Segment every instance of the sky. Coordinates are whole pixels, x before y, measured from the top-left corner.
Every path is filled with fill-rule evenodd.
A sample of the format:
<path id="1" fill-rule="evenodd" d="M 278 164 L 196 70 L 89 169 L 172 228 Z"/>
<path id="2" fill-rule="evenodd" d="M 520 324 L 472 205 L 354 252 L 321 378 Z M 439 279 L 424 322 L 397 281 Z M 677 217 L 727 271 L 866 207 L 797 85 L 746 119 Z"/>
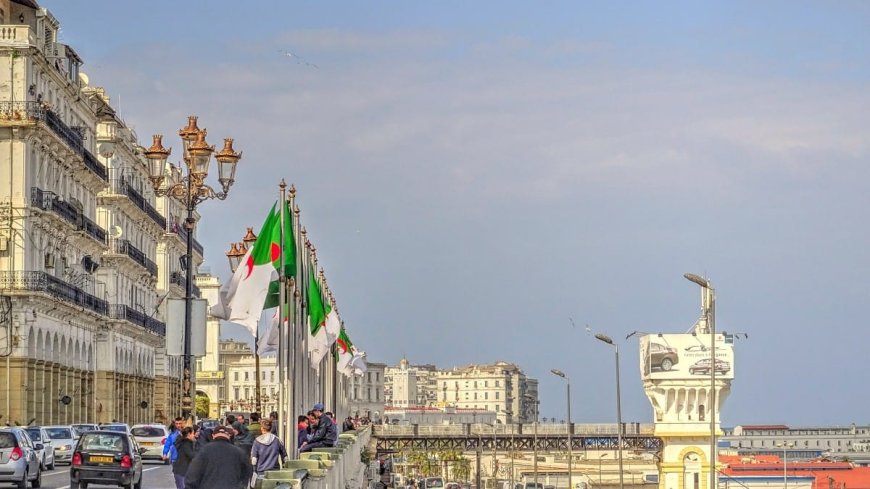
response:
<path id="1" fill-rule="evenodd" d="M 722 425 L 781 423 L 797 426 L 869 424 L 870 394 L 866 388 L 870 252 L 866 215 L 870 198 L 870 4 L 863 2 L 570 2 L 428 2 L 382 1 L 362 2 L 41 0 L 62 24 L 61 40 L 79 52 L 91 85 L 103 86 L 145 147 L 156 132 L 179 151 L 177 131 L 195 113 L 214 145 L 230 135 L 244 155 L 228 200 L 201 203 L 198 236 L 213 274 L 230 276 L 224 252 L 251 226 L 259 227 L 277 196 L 280 179 L 295 184 L 304 225 L 313 240 L 351 338 L 374 361 L 395 365 L 402 358 L 443 368 L 506 360 L 540 381 L 541 417 L 565 419 L 565 384 L 548 371 L 562 369 L 572 381 L 572 421 L 584 423 L 615 422 L 614 351 L 584 330 L 608 334 L 619 343 L 623 421 L 651 423 L 652 411 L 641 386 L 637 339 L 624 340 L 631 331 L 685 333 L 700 315 L 700 288 L 682 277 L 686 271 L 708 277 L 717 291 L 717 329 L 749 334 L 735 344 L 735 380 L 721 412 Z M 243 339 L 241 329 L 228 325 L 222 335 Z"/>

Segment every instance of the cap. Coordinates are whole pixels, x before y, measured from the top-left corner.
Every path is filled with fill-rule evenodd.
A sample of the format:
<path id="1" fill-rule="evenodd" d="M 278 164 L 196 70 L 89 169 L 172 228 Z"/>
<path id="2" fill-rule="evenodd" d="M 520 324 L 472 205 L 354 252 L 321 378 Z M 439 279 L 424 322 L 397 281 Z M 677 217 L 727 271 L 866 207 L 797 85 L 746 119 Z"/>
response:
<path id="1" fill-rule="evenodd" d="M 324 407 L 322 403 L 317 403 L 313 405 L 312 411 L 323 411 Z"/>
<path id="2" fill-rule="evenodd" d="M 233 436 L 234 434 L 232 429 L 228 427 L 224 426 L 216 426 L 212 431 L 212 435 L 219 434 L 225 434 L 229 436 Z"/>

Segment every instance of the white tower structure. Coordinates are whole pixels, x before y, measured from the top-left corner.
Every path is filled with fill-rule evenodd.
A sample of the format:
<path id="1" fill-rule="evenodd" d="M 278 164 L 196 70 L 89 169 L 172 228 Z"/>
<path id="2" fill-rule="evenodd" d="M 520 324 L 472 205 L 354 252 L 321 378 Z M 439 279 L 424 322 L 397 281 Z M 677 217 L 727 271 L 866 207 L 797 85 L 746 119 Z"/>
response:
<path id="1" fill-rule="evenodd" d="M 718 472 L 714 470 L 711 478 L 711 468 L 716 466 L 716 441 L 720 433 L 719 415 L 722 404 L 729 394 L 734 372 L 733 342 L 730 336 L 717 333 L 715 327 L 715 292 L 708 280 L 687 273 L 685 277 L 701 286 L 701 316 L 688 333 L 680 334 L 643 333 L 640 337 L 641 373 L 645 392 L 654 409 L 655 435 L 662 438 L 664 444 L 660 466 L 659 489 L 717 489 Z"/>

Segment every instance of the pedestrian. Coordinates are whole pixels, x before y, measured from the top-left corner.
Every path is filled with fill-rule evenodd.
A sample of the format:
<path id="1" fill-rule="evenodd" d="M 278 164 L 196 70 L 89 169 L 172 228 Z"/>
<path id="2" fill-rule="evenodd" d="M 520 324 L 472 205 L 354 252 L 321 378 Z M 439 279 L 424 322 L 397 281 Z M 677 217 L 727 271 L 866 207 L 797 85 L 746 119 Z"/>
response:
<path id="1" fill-rule="evenodd" d="M 169 428 L 171 432 L 164 442 L 162 453 L 162 459 L 167 463 L 171 463 L 175 461 L 177 457 L 177 452 L 174 444 L 179 435 L 184 423 L 183 418 L 177 417 Z"/>
<path id="2" fill-rule="evenodd" d="M 212 434 L 213 440 L 200 450 L 188 468 L 185 478 L 185 489 L 243 489 L 247 487 L 252 477 L 253 469 L 249 459 L 240 449 L 234 446 L 230 440 L 232 429 L 224 426 L 219 426 L 214 429 Z"/>
<path id="3" fill-rule="evenodd" d="M 306 415 L 299 415 L 297 422 L 297 448 L 300 448 L 304 442 L 308 441 L 309 419 Z"/>
<path id="4" fill-rule="evenodd" d="M 251 413 L 250 418 L 250 424 L 247 425 L 248 431 L 255 437 L 259 435 L 260 431 L 260 417 L 259 413 Z"/>
<path id="5" fill-rule="evenodd" d="M 323 447 L 333 447 L 338 439 L 336 427 L 329 416 L 323 415 L 323 404 L 317 403 L 312 407 L 312 412 L 316 420 L 317 425 L 316 430 L 309 440 L 300 447 L 300 452 L 306 452 L 310 451 L 314 448 Z"/>
<path id="6" fill-rule="evenodd" d="M 193 427 L 183 427 L 174 443 L 177 454 L 177 458 L 172 464 L 172 471 L 174 476 L 176 489 L 184 489 L 185 485 L 185 475 L 191 462 L 195 455 L 195 449 L 196 439 Z"/>
<path id="7" fill-rule="evenodd" d="M 287 453 L 284 445 L 279 438 L 271 433 L 271 421 L 267 419 L 263 421 L 260 428 L 261 434 L 254 440 L 251 456 L 251 462 L 257 475 L 262 476 L 266 471 L 278 469 L 287 458 Z"/>
<path id="8" fill-rule="evenodd" d="M 272 424 L 272 434 L 276 435 L 277 437 L 278 433 L 278 413 L 277 411 L 273 411 L 269 414 L 269 418 Z"/>
<path id="9" fill-rule="evenodd" d="M 345 432 L 354 430 L 355 428 L 353 421 L 353 420 L 349 415 L 344 421 L 342 427 L 342 431 Z"/>

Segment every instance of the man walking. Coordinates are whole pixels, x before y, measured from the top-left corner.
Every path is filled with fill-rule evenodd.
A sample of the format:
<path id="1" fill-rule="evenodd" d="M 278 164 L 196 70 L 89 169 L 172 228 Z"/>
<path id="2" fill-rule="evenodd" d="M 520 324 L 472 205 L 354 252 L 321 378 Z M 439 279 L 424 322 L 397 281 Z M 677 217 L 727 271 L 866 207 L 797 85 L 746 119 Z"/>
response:
<path id="1" fill-rule="evenodd" d="M 177 458 L 177 450 L 175 444 L 176 439 L 179 437 L 184 424 L 183 418 L 179 417 L 174 419 L 174 423 L 171 427 L 169 436 L 166 438 L 162 452 L 162 459 L 168 463 L 174 463 Z"/>
<path id="2" fill-rule="evenodd" d="M 204 446 L 198 453 L 191 463 L 185 475 L 185 489 L 245 489 L 250 482 L 253 472 L 251 463 L 247 456 L 238 448 L 233 445 L 229 438 L 233 435 L 232 428 L 219 426 L 213 429 L 212 437 L 213 441 Z"/>
<path id="3" fill-rule="evenodd" d="M 313 406 L 312 411 L 317 423 L 316 429 L 310 439 L 301 445 L 300 452 L 306 452 L 310 451 L 314 448 L 325 447 L 334 447 L 338 437 L 336 427 L 331 418 L 323 415 L 323 406 L 320 402 Z"/>
<path id="4" fill-rule="evenodd" d="M 261 476 L 268 470 L 273 470 L 279 468 L 281 463 L 287 458 L 287 453 L 284 445 L 279 438 L 271 433 L 271 421 L 267 419 L 262 422 L 260 427 L 261 435 L 256 438 L 253 445 L 251 456 L 251 462 L 257 475 Z"/>

